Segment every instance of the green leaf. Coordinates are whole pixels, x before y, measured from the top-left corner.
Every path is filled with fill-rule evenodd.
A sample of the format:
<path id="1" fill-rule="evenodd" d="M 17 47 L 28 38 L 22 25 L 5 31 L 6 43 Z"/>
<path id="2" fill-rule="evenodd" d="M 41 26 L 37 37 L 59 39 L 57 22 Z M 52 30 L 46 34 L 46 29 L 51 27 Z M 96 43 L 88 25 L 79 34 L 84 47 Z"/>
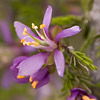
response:
<path id="1" fill-rule="evenodd" d="M 81 52 L 77 54 L 78 53 L 75 51 L 71 51 L 72 55 L 73 53 L 75 57 L 80 61 L 81 61 L 82 64 L 86 65 L 89 69 L 93 70 L 97 70 L 97 67 L 93 65 L 93 64 L 92 60 L 88 57 L 84 55 L 84 57 L 82 52 L 82 56 L 78 55 L 79 54 L 81 54 Z"/>
<path id="2" fill-rule="evenodd" d="M 81 18 L 76 16 L 70 15 L 63 17 L 64 16 L 59 17 L 56 17 L 52 18 L 51 24 L 54 25 L 58 25 L 62 26 L 67 25 L 65 26 L 69 27 L 73 25 L 80 24 L 81 20 Z"/>

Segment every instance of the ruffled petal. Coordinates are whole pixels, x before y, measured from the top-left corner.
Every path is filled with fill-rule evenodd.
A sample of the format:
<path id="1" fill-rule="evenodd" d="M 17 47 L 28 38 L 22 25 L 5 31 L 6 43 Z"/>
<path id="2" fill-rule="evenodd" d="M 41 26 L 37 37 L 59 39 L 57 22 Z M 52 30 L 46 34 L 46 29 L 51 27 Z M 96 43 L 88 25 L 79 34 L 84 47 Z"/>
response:
<path id="1" fill-rule="evenodd" d="M 21 23 L 22 22 L 15 21 L 14 24 L 15 29 L 18 37 L 20 38 L 18 39 L 22 39 L 27 36 L 29 35 L 25 35 L 24 37 L 23 33 L 25 27 L 26 28 L 28 33 L 37 38 L 40 38 L 34 34 L 29 27 Z M 30 42 L 34 40 L 30 37 L 28 37 L 26 38 L 28 42 Z"/>
<path id="2" fill-rule="evenodd" d="M 45 28 L 44 28 L 47 34 L 48 37 L 48 29 L 51 21 L 52 13 L 52 7 L 50 6 L 49 5 L 45 13 L 43 21 L 43 24 L 45 24 Z"/>
<path id="3" fill-rule="evenodd" d="M 59 76 L 63 77 L 65 65 L 65 61 L 64 56 L 62 52 L 58 50 L 55 50 L 54 53 L 54 58 L 57 70 L 57 71 L 59 75 Z"/>
<path id="4" fill-rule="evenodd" d="M 59 33 L 58 34 L 56 37 L 56 41 L 57 43 L 60 39 L 73 36 L 73 35 L 78 34 L 81 30 L 79 26 L 74 26 L 70 28 L 64 30 Z"/>
<path id="5" fill-rule="evenodd" d="M 39 53 L 37 54 L 32 56 L 26 59 L 20 63 L 17 67 L 19 69 L 19 73 L 18 74 L 22 76 L 28 76 L 36 73 L 42 66 L 45 62 L 45 61 L 49 55 L 49 53 Z"/>

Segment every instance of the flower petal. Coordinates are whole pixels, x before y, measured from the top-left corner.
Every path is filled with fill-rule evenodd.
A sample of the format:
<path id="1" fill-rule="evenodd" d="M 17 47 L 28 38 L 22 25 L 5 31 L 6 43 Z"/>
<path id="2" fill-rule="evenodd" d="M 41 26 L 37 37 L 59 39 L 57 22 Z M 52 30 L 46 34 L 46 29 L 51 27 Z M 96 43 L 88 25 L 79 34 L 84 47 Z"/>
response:
<path id="1" fill-rule="evenodd" d="M 25 45 L 27 46 L 23 46 L 22 49 L 22 51 L 25 53 L 35 52 L 37 49 L 33 47 L 29 46 Z"/>
<path id="2" fill-rule="evenodd" d="M 77 96 L 79 93 L 78 91 L 74 92 L 70 97 L 68 95 L 67 100 L 75 100 Z"/>
<path id="3" fill-rule="evenodd" d="M 44 28 L 48 36 L 48 29 L 51 21 L 52 13 L 52 7 L 50 6 L 49 5 L 45 13 L 43 21 L 43 24 L 45 24 L 45 28 Z"/>
<path id="4" fill-rule="evenodd" d="M 46 75 L 47 77 L 48 72 L 49 74 L 48 68 L 45 68 L 41 69 L 37 72 L 30 77 L 32 77 L 34 81 L 41 81 Z"/>
<path id="5" fill-rule="evenodd" d="M 97 99 L 96 97 L 92 95 L 88 95 L 89 98 L 92 99 L 98 100 Z"/>
<path id="6" fill-rule="evenodd" d="M 55 50 L 54 53 L 54 58 L 57 70 L 57 71 L 59 75 L 59 76 L 63 77 L 65 65 L 65 62 L 64 57 L 62 52 L 58 50 Z"/>
<path id="7" fill-rule="evenodd" d="M 13 73 L 13 78 L 14 82 L 21 83 L 28 83 L 29 81 L 29 77 L 27 77 L 20 79 L 17 78 L 18 72 L 18 70 L 14 70 Z"/>
<path id="8" fill-rule="evenodd" d="M 0 26 L 2 35 L 5 42 L 11 44 L 13 43 L 13 41 L 10 30 L 6 22 L 4 21 L 0 21 Z"/>
<path id="9" fill-rule="evenodd" d="M 19 69 L 19 73 L 18 74 L 22 76 L 28 76 L 33 74 L 37 72 L 42 66 L 45 62 L 45 61 L 49 55 L 49 53 L 39 53 L 37 54 L 32 56 L 26 59 L 20 63 L 17 67 Z"/>
<path id="10" fill-rule="evenodd" d="M 24 28 L 26 28 L 28 33 L 32 35 L 33 36 L 38 38 L 38 36 L 37 36 L 33 33 L 29 27 L 21 23 L 22 22 L 15 21 L 14 24 L 15 29 L 18 37 L 21 39 L 22 39 L 26 36 L 29 36 L 27 35 L 24 36 L 23 34 Z M 28 37 L 28 40 L 30 40 L 30 42 L 34 40 L 30 37 Z"/>
<path id="11" fill-rule="evenodd" d="M 81 30 L 79 26 L 73 26 L 73 27 L 66 29 L 60 32 L 56 37 L 56 42 L 57 42 L 61 39 L 66 37 L 70 37 L 74 35 L 79 33 Z"/>
<path id="12" fill-rule="evenodd" d="M 9 68 L 12 70 L 16 70 L 16 68 L 21 62 L 27 58 L 29 57 L 26 56 L 22 56 L 15 58 L 13 62 L 13 65 Z"/>
<path id="13" fill-rule="evenodd" d="M 39 88 L 45 85 L 49 82 L 50 78 L 49 79 L 49 74 L 47 74 L 45 78 L 44 78 L 40 81 L 39 82 L 36 87 L 37 88 Z"/>

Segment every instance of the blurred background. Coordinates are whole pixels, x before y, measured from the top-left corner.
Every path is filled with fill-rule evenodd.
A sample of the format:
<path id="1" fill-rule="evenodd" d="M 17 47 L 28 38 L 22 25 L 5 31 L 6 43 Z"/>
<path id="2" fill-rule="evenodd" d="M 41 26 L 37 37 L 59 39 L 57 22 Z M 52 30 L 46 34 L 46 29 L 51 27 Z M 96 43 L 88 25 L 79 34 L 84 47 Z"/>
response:
<path id="1" fill-rule="evenodd" d="M 82 28 L 83 29 L 81 33 L 73 37 L 67 39 L 66 41 L 76 49 L 74 50 L 79 50 L 81 47 L 85 39 L 87 39 L 89 31 L 90 31 L 90 20 L 88 20 L 87 16 L 87 12 L 84 7 L 89 5 L 85 5 L 84 2 L 82 4 L 82 0 L 5 0 L 0 0 L 0 100 L 52 100 L 64 100 L 60 90 L 62 87 L 62 82 L 59 82 L 59 80 L 55 81 L 54 78 L 58 79 L 57 75 L 56 74 L 53 78 L 51 74 L 51 82 L 47 85 L 39 89 L 35 90 L 29 85 L 31 84 L 22 84 L 14 83 L 12 80 L 12 76 L 9 70 L 9 69 L 12 64 L 13 59 L 18 56 L 25 55 L 30 55 L 31 53 L 25 51 L 16 34 L 14 27 L 14 21 L 19 21 L 31 27 L 31 23 L 35 23 L 38 27 L 42 22 L 42 20 L 46 9 L 48 5 L 51 5 L 53 9 L 53 18 L 51 24 L 52 25 L 56 25 L 56 24 L 60 25 L 63 29 L 69 27 L 73 25 L 80 25 Z M 83 1 L 87 1 L 85 0 L 83 0 Z M 91 3 L 90 7 L 92 5 Z M 59 89 L 59 93 L 58 91 Z"/>

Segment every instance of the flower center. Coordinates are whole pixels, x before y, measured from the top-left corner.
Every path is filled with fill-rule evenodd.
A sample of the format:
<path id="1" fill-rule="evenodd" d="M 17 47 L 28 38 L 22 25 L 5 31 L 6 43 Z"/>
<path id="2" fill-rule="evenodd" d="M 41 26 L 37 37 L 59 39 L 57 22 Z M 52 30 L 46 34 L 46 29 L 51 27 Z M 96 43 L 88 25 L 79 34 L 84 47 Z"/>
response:
<path id="1" fill-rule="evenodd" d="M 45 47 L 48 46 L 52 48 L 57 48 L 57 44 L 53 41 L 49 39 L 45 31 L 44 28 L 45 27 L 45 24 L 40 25 L 40 28 L 42 30 L 42 34 L 38 31 L 38 27 L 37 26 L 36 27 L 34 23 L 32 23 L 32 29 L 34 29 L 39 37 L 39 38 L 37 38 L 32 35 L 30 33 L 28 33 L 27 28 L 24 28 L 23 34 L 25 36 L 21 41 L 21 43 L 23 43 L 23 45 L 29 45 L 33 47 L 35 47 L 38 48 L 42 46 L 42 47 L 45 46 Z M 27 39 L 31 39 L 31 42 L 29 42 L 29 40 L 28 41 L 26 41 Z M 32 40 L 33 39 L 33 41 Z M 40 38 L 40 39 L 39 38 Z"/>

